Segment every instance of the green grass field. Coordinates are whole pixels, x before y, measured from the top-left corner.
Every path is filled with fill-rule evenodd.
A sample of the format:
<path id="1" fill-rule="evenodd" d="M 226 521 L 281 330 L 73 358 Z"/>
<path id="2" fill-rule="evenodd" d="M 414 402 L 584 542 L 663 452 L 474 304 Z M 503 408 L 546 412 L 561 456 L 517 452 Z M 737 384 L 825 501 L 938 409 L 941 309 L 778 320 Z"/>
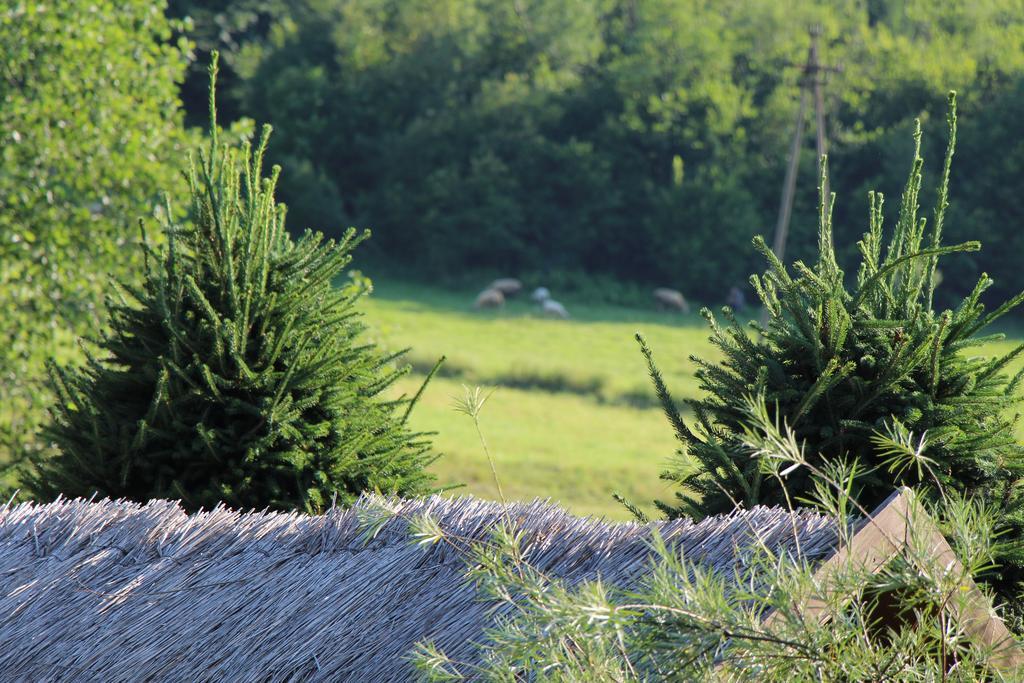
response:
<path id="1" fill-rule="evenodd" d="M 677 443 L 658 406 L 634 334 L 644 333 L 677 401 L 698 394 L 691 355 L 717 359 L 716 350 L 708 343 L 706 325 L 696 312 L 684 316 L 565 300 L 573 318 L 569 322 L 539 318 L 526 298 L 512 301 L 501 312 L 476 312 L 471 307 L 473 293 L 457 294 L 428 287 L 379 282 L 364 303 L 372 338 L 391 349 L 413 347 L 408 356 L 415 372 L 399 382 L 398 390 L 411 395 L 418 389 L 424 374 L 442 354 L 448 356 L 442 373 L 432 382 L 410 420 L 415 428 L 438 432 L 433 443 L 444 456 L 432 467 L 440 484 L 465 484 L 451 492 L 498 498 L 472 419 L 455 411 L 452 405 L 465 386 L 495 389 L 481 415 L 482 430 L 493 455 L 506 496 L 515 499 L 550 498 L 577 513 L 624 519 L 630 516 L 611 496 L 616 490 L 649 512 L 654 499 L 670 499 L 675 492 L 658 476 L 675 452 Z M 1006 341 L 987 350 L 1008 351 L 1014 342 Z"/>
<path id="2" fill-rule="evenodd" d="M 670 498 L 674 493 L 658 477 L 677 445 L 656 401 L 634 333 L 645 334 L 677 399 L 696 394 L 689 354 L 714 355 L 698 314 L 684 316 L 567 301 L 572 321 L 540 319 L 525 298 L 512 302 L 501 312 L 472 311 L 472 294 L 461 296 L 438 290 L 376 282 L 376 290 L 365 306 L 374 337 L 390 348 L 413 347 L 408 357 L 417 372 L 400 382 L 401 391 L 414 393 L 424 374 L 442 354 L 448 356 L 442 374 L 432 382 L 411 420 L 416 428 L 437 431 L 436 446 L 444 455 L 433 468 L 441 483 L 464 482 L 465 487 L 455 490 L 490 498 L 498 497 L 471 419 L 453 410 L 454 398 L 463 394 L 463 385 L 496 389 L 481 414 L 482 428 L 495 459 L 506 496 L 519 499 L 552 498 L 575 512 L 625 518 L 629 515 L 611 496 L 616 490 L 649 511 L 655 498 Z"/>

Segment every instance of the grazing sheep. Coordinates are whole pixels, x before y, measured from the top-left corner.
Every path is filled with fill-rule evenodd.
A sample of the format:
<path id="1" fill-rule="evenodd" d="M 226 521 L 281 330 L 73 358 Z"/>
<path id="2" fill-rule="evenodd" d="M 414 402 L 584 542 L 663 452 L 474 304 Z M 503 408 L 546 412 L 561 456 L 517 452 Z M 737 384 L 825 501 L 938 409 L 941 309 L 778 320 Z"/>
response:
<path id="1" fill-rule="evenodd" d="M 550 298 L 550 291 L 545 287 L 538 287 L 532 292 L 531 299 L 536 302 L 540 303 Z"/>
<path id="2" fill-rule="evenodd" d="M 691 311 L 688 303 L 683 295 L 679 291 L 667 288 L 656 288 L 652 294 L 659 308 L 663 310 L 672 310 L 687 314 Z"/>
<path id="3" fill-rule="evenodd" d="M 743 292 L 739 287 L 733 286 L 729 292 L 726 300 L 726 304 L 731 307 L 734 311 L 739 312 L 743 311 L 746 307 L 746 298 Z"/>
<path id="4" fill-rule="evenodd" d="M 505 302 L 505 298 L 501 291 L 493 288 L 487 288 L 479 293 L 473 306 L 477 309 L 482 309 L 501 308 Z"/>
<path id="5" fill-rule="evenodd" d="M 541 304 L 541 309 L 544 315 L 548 317 L 562 319 L 567 319 L 570 317 L 565 307 L 559 302 L 552 299 L 545 299 Z"/>
<path id="6" fill-rule="evenodd" d="M 514 278 L 500 278 L 495 280 L 489 285 L 489 289 L 493 289 L 502 293 L 506 298 L 517 295 L 523 288 L 522 282 Z"/>
<path id="7" fill-rule="evenodd" d="M 543 315 L 553 318 L 566 319 L 570 317 L 568 312 L 564 306 L 559 302 L 551 299 L 549 289 L 542 287 L 538 287 L 530 297 L 540 305 Z"/>

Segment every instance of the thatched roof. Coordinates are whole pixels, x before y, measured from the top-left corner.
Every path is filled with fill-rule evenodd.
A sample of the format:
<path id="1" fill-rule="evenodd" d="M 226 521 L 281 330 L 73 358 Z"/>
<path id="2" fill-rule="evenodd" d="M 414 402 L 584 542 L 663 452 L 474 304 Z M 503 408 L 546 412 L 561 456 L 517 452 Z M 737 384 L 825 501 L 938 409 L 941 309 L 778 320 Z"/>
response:
<path id="1" fill-rule="evenodd" d="M 41 505 L 28 503 L 0 509 L 0 671 L 5 681 L 196 681 L 403 681 L 413 677 L 406 656 L 417 642 L 429 638 L 454 658 L 472 660 L 490 615 L 466 580 L 464 559 L 442 542 L 426 548 L 411 546 L 404 521 L 395 518 L 368 544 L 361 536 L 355 510 L 334 510 L 323 516 L 269 513 L 240 513 L 225 509 L 186 515 L 174 502 L 62 501 Z M 650 527 L 575 517 L 544 502 L 511 505 L 509 512 L 529 538 L 527 560 L 547 574 L 574 582 L 599 576 L 616 584 L 629 584 L 646 568 Z M 667 541 L 681 546 L 689 560 L 731 572 L 756 533 L 767 546 L 795 552 L 797 535 L 801 552 L 810 560 L 832 554 L 837 539 L 830 519 L 814 513 L 757 508 L 695 523 L 683 521 L 655 523 Z M 500 505 L 469 498 L 432 497 L 421 501 L 391 501 L 405 516 L 430 511 L 452 534 L 483 541 L 502 513 Z"/>

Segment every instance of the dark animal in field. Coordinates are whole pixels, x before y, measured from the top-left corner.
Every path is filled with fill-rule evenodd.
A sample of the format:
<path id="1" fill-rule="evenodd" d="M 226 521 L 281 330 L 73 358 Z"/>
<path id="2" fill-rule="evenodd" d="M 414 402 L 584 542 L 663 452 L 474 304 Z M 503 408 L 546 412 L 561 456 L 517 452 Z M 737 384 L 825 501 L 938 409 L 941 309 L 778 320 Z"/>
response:
<path id="1" fill-rule="evenodd" d="M 657 288 L 651 293 L 660 310 L 666 310 L 675 311 L 686 314 L 690 313 L 690 307 L 684 296 L 679 291 L 667 288 Z"/>
<path id="2" fill-rule="evenodd" d="M 727 305 L 737 312 L 743 311 L 747 306 L 745 293 L 738 287 L 734 286 L 730 288 L 726 301 Z"/>
<path id="3" fill-rule="evenodd" d="M 507 298 L 517 295 L 523 288 L 523 284 L 520 280 L 513 278 L 500 278 L 493 281 L 488 288 L 496 290 L 500 292 Z"/>
<path id="4" fill-rule="evenodd" d="M 478 294 L 474 304 L 474 308 L 479 309 L 489 309 L 500 308 L 504 306 L 505 300 L 503 293 L 499 290 L 491 288 L 487 288 Z"/>

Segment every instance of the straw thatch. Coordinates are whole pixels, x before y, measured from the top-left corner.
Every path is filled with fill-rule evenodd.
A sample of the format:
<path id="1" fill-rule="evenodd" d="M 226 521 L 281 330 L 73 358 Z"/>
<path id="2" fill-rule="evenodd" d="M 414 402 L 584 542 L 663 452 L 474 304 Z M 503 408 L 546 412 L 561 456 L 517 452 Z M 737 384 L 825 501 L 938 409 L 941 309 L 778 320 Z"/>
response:
<path id="1" fill-rule="evenodd" d="M 44 505 L 26 504 L 0 509 L 0 675 L 6 681 L 403 681 L 413 677 L 407 656 L 416 642 L 429 638 L 454 658 L 473 661 L 490 613 L 465 579 L 464 558 L 443 543 L 424 548 L 412 546 L 403 520 L 390 520 L 372 541 L 365 542 L 354 510 L 335 510 L 319 517 L 273 513 L 240 513 L 221 508 L 188 516 L 174 502 L 60 501 Z M 649 526 L 574 517 L 544 502 L 511 505 L 509 514 L 526 532 L 529 562 L 548 575 L 576 581 L 598 577 L 628 586 L 647 566 Z M 758 508 L 700 522 L 677 521 L 654 524 L 668 541 L 681 547 L 689 560 L 724 571 L 733 570 L 756 535 L 771 548 L 802 552 L 810 560 L 832 554 L 837 537 L 830 519 L 813 513 Z M 390 501 L 405 516 L 429 511 L 446 530 L 468 539 L 485 539 L 503 511 L 499 505 L 474 499 L 433 497 L 418 501 Z"/>

